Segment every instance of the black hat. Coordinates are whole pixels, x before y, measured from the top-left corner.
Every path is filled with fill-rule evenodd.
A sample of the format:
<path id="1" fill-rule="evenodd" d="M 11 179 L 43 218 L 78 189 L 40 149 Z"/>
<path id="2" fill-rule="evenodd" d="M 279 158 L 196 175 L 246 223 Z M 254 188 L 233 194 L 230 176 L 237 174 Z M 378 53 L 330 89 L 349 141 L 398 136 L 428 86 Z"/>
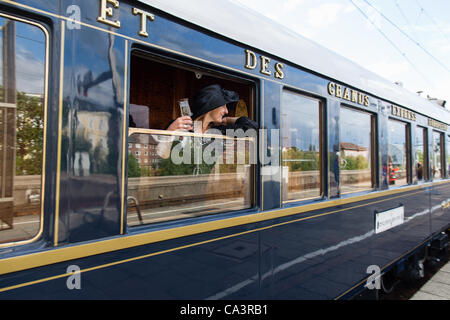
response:
<path id="1" fill-rule="evenodd" d="M 192 106 L 192 110 L 193 114 L 192 119 L 195 119 L 206 113 L 219 107 L 225 105 L 232 103 L 235 105 L 239 100 L 239 96 L 236 92 L 223 89 L 217 84 L 215 85 L 211 85 L 202 89 L 196 93 Z"/>

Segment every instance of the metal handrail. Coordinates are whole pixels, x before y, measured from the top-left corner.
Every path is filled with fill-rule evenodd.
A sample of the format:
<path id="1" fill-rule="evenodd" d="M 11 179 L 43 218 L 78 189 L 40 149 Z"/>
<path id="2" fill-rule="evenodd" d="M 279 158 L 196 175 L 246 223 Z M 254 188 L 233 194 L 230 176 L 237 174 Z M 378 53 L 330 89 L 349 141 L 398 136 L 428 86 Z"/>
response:
<path id="1" fill-rule="evenodd" d="M 134 197 L 132 196 L 128 196 L 127 198 L 127 202 L 131 200 L 132 201 L 135 203 L 136 208 L 138 216 L 138 218 L 140 222 L 141 226 L 143 223 L 143 219 L 142 217 L 140 208 L 138 200 Z"/>

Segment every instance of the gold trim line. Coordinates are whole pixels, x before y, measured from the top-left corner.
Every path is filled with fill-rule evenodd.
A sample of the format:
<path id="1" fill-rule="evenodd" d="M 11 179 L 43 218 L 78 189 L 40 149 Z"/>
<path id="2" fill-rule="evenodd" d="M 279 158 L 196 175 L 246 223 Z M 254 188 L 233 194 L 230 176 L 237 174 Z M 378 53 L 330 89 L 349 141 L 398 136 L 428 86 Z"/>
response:
<path id="1" fill-rule="evenodd" d="M 54 235 L 54 246 L 58 245 L 59 222 L 60 204 L 60 196 L 61 174 L 61 163 L 62 141 L 62 127 L 63 105 L 64 68 L 65 32 L 65 22 L 63 19 L 61 22 L 61 36 L 60 59 L 59 100 L 58 131 L 58 139 L 57 160 L 56 183 L 55 208 Z"/>
<path id="2" fill-rule="evenodd" d="M 120 234 L 123 235 L 124 233 L 124 215 L 125 215 L 124 211 L 125 203 L 124 205 L 125 199 L 125 166 L 127 151 L 127 132 L 126 132 L 128 117 L 127 119 L 127 115 L 128 109 L 127 111 L 128 97 L 127 93 L 128 91 L 128 40 L 125 40 L 125 56 L 124 65 L 125 63 L 124 70 L 124 90 L 123 123 L 123 133 L 122 140 L 123 138 L 122 161 L 122 170 L 121 193 L 121 207 L 120 230 Z"/>

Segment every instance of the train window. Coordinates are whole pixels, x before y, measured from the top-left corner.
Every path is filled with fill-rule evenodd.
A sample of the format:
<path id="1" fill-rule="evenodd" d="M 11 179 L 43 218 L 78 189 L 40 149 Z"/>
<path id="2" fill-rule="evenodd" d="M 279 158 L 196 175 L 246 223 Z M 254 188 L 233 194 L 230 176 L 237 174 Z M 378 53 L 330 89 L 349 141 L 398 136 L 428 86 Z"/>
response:
<path id="1" fill-rule="evenodd" d="M 407 185 L 410 181 L 409 176 L 409 169 L 408 165 L 409 161 L 409 125 L 403 122 L 391 119 L 389 119 L 388 124 L 388 174 L 389 184 L 397 186 Z"/>
<path id="2" fill-rule="evenodd" d="M 254 85 L 249 81 L 186 66 L 152 58 L 143 53 L 132 53 L 131 61 L 130 102 L 130 112 L 128 138 L 128 163 L 127 222 L 129 226 L 171 221 L 225 212 L 249 209 L 254 206 L 254 170 L 255 166 L 257 130 L 251 130 L 246 127 L 226 135 L 215 126 L 215 130 L 204 131 L 202 125 L 205 121 L 195 122 L 193 131 L 188 129 L 172 130 L 172 123 L 185 113 L 191 115 L 193 120 L 201 120 L 203 116 L 197 117 L 198 92 L 206 93 L 210 89 L 217 95 L 234 100 L 226 105 L 229 118 L 250 120 L 254 114 Z M 191 110 L 186 109 L 187 104 Z"/>
<path id="3" fill-rule="evenodd" d="M 284 202 L 296 201 L 320 197 L 322 195 L 321 174 L 321 131 L 322 108 L 319 100 L 300 95 L 289 91 L 283 91 L 281 113 L 282 119 L 281 126 L 283 179 L 282 180 L 282 198 Z"/>
<path id="4" fill-rule="evenodd" d="M 446 167 L 443 164 L 445 159 L 444 154 L 444 136 L 441 132 L 433 131 L 433 149 L 431 165 L 431 174 L 433 179 L 438 179 L 446 177 L 443 169 Z"/>
<path id="5" fill-rule="evenodd" d="M 15 242 L 30 241 L 38 236 L 42 229 L 42 190 L 44 135 L 45 125 L 44 121 L 46 85 L 47 33 L 41 27 L 11 18 L 0 13 L 0 39 L 2 67 L 0 78 L 0 204 L 0 246 Z"/>
<path id="6" fill-rule="evenodd" d="M 374 149 L 373 145 L 374 135 L 374 127 L 373 123 L 375 120 L 371 114 L 343 107 L 340 112 L 340 185 L 342 194 L 357 192 L 373 189 L 374 185 Z"/>
<path id="7" fill-rule="evenodd" d="M 427 150 L 428 142 L 427 144 L 428 138 L 427 129 L 419 126 L 416 128 L 415 151 L 415 159 L 414 163 L 415 167 L 417 181 L 424 181 L 428 180 L 427 173 L 428 172 L 427 155 L 428 154 Z"/>
<path id="8" fill-rule="evenodd" d="M 447 153 L 447 178 L 450 178 L 450 135 L 448 136 L 447 137 L 447 145 L 446 149 Z"/>

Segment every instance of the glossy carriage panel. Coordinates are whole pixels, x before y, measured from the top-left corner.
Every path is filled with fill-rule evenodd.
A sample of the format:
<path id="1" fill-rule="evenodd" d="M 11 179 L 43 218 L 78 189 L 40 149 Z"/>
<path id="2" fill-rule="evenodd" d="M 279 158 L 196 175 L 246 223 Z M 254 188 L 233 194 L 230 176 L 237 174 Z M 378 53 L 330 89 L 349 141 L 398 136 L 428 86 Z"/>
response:
<path id="1" fill-rule="evenodd" d="M 88 240 L 120 233 L 121 206 L 120 171 L 122 149 L 124 101 L 124 86 L 126 50 L 125 40 L 112 34 L 101 32 L 88 28 L 81 30 L 66 27 L 64 42 L 65 47 L 62 106 L 62 124 L 61 163 L 61 193 L 58 242 L 75 242 Z M 78 45 L 95 41 L 96 46 Z"/>
<path id="2" fill-rule="evenodd" d="M 450 217 L 450 205 L 449 207 L 450 199 L 450 186 L 447 182 L 446 184 L 438 185 L 431 189 L 431 230 L 434 234 L 441 231 L 447 227 L 449 223 Z"/>
<path id="3" fill-rule="evenodd" d="M 253 231 L 254 224 L 200 235 L 163 242 L 61 263 L 3 276 L 0 281 L 2 289 L 0 295 L 1 299 L 71 299 L 75 298 L 98 299 L 218 299 L 226 297 L 237 299 L 254 299 L 258 297 L 259 234 Z M 76 290 L 76 278 L 68 279 L 67 274 L 73 267 L 81 269 L 80 280 L 80 289 Z M 18 283 L 23 285 L 7 291 L 2 290 Z"/>
<path id="4" fill-rule="evenodd" d="M 382 270 L 399 258 L 415 248 L 417 244 L 426 241 L 429 234 L 430 216 L 426 202 L 429 198 L 429 193 L 423 189 L 414 192 L 374 199 L 348 205 L 339 206 L 298 216 L 290 223 L 291 218 L 277 220 L 271 230 L 262 232 L 262 237 L 270 240 L 273 246 L 273 268 L 270 273 L 261 276 L 270 278 L 271 287 L 268 285 L 275 298 L 286 299 L 333 299 L 347 293 L 353 288 L 364 284 L 370 275 L 368 267 L 377 266 Z M 375 213 L 398 207 L 402 203 L 405 209 L 403 224 L 379 234 L 375 233 Z"/>
<path id="5" fill-rule="evenodd" d="M 253 299 L 264 298 L 287 299 L 333 299 L 343 296 L 356 287 L 366 283 L 370 266 L 377 266 L 381 269 L 387 268 L 427 239 L 429 232 L 429 212 L 423 205 L 423 197 L 429 197 L 427 190 L 418 190 L 414 194 L 406 193 L 327 208 L 262 223 L 230 228 L 195 236 L 186 237 L 163 242 L 66 262 L 4 276 L 1 281 L 3 289 L 21 282 L 25 286 L 2 292 L 2 296 L 9 299 L 28 297 L 65 298 L 81 297 L 102 299 L 122 297 L 138 299 Z M 374 212 L 391 209 L 405 202 L 405 220 L 403 224 L 378 234 L 375 233 Z M 71 265 L 81 268 L 80 282 L 82 290 L 69 290 L 66 284 L 75 282 L 74 278 L 69 279 L 67 273 Z"/>

